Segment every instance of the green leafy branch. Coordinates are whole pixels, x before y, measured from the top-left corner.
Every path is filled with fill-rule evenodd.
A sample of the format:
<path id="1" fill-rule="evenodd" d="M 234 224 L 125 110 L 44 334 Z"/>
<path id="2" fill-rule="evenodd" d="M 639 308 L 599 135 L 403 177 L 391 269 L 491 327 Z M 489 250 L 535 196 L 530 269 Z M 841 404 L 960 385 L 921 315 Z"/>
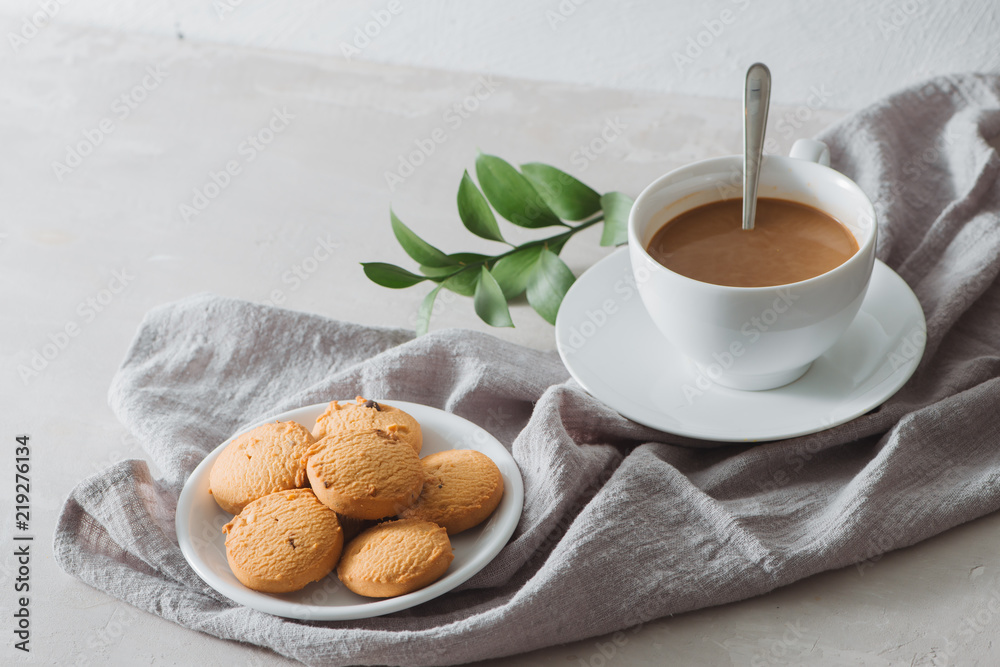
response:
<path id="1" fill-rule="evenodd" d="M 475 311 L 482 320 L 494 327 L 513 327 L 508 302 L 524 293 L 530 305 L 547 321 L 554 324 L 561 301 L 576 278 L 559 256 L 568 239 L 581 231 L 603 222 L 601 246 L 620 245 L 626 241 L 627 220 L 632 204 L 632 199 L 620 192 L 610 192 L 603 195 L 557 168 L 539 163 L 523 164 L 519 171 L 499 157 L 480 153 L 476 160 L 477 186 L 467 171 L 463 175 L 457 195 L 459 217 L 466 228 L 476 236 L 508 245 L 509 249 L 495 255 L 460 253 L 446 254 L 422 239 L 390 212 L 391 224 L 395 237 L 409 257 L 419 264 L 419 274 L 391 264 L 379 262 L 362 263 L 366 276 L 376 284 L 395 289 L 406 288 L 427 281 L 437 283 L 419 307 L 416 330 L 419 336 L 427 332 L 435 299 L 442 288 L 473 298 Z M 561 231 L 549 237 L 515 245 L 504 239 L 493 210 L 507 221 L 524 228 L 562 227 Z"/>

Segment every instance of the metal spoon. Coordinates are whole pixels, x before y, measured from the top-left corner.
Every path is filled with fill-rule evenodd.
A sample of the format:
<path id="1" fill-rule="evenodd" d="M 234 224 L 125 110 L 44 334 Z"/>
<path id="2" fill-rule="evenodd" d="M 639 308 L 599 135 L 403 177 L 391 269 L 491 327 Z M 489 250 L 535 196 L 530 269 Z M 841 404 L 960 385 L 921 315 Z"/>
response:
<path id="1" fill-rule="evenodd" d="M 744 95 L 744 142 L 743 165 L 744 182 L 743 193 L 743 230 L 750 230 L 754 229 L 760 163 L 762 158 L 765 129 L 768 114 L 771 82 L 770 71 L 763 63 L 754 63 L 747 71 Z"/>

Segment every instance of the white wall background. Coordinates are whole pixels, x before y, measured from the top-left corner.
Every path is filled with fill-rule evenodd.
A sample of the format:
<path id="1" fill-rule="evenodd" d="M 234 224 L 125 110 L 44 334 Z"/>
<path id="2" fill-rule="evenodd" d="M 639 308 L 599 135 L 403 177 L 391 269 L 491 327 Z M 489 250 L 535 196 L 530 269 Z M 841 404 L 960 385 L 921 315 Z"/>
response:
<path id="1" fill-rule="evenodd" d="M 453 70 L 488 72 L 513 77 L 595 85 L 624 89 L 728 97 L 741 95 L 742 73 L 753 61 L 767 62 L 774 76 L 773 101 L 780 103 L 808 103 L 821 108 L 854 109 L 894 90 L 936 74 L 973 70 L 1000 72 L 1000 4 L 995 0 L 944 1 L 924 0 L 809 2 L 789 0 L 706 0 L 699 2 L 568 0 L 356 0 L 1 0 L 0 28 L 6 28 L 8 47 L 4 57 L 18 57 L 10 36 L 32 31 L 29 23 L 65 22 L 250 47 L 310 52 L 388 63 Z"/>

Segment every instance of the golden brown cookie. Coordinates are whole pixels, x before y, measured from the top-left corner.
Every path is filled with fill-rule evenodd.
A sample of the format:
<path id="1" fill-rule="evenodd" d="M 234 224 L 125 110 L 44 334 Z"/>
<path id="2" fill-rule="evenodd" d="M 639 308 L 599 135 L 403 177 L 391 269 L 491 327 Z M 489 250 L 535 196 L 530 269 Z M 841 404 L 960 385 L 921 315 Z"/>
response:
<path id="1" fill-rule="evenodd" d="M 320 503 L 310 489 L 295 489 L 270 494 L 248 504 L 243 511 L 222 529 L 227 535 L 225 543 L 228 562 L 234 574 L 247 587 L 261 592 L 278 593 L 299 590 L 311 582 L 320 580 L 333 570 L 341 554 L 343 543 L 343 535 L 335 512 Z"/>
<path id="2" fill-rule="evenodd" d="M 423 469 L 419 458 L 410 445 L 391 432 L 376 430 L 336 432 L 318 442 L 309 458 L 306 469 L 310 485 L 321 502 L 340 514 L 357 519 L 378 519 L 393 515 L 414 502 L 420 493 L 423 483 Z"/>
<path id="3" fill-rule="evenodd" d="M 381 523 L 364 531 L 347 545 L 337 569 L 338 576 L 349 590 L 367 597 L 393 597 L 423 588 L 441 577 L 448 568 L 454 557 L 446 530 L 431 522 L 412 519 L 404 519 Z"/>
<path id="4" fill-rule="evenodd" d="M 376 429 L 388 430 L 394 426 L 401 441 L 408 442 L 418 455 L 422 447 L 422 432 L 419 423 L 406 412 L 387 404 L 366 399 L 358 395 L 354 403 L 340 404 L 336 401 L 332 401 L 325 412 L 317 419 L 312 431 L 313 436 L 318 440 L 336 432 L 351 431 L 362 431 Z"/>
<path id="5" fill-rule="evenodd" d="M 247 504 L 270 493 L 300 487 L 305 484 L 305 459 L 315 440 L 305 427 L 293 421 L 268 423 L 237 436 L 222 452 L 214 463 L 210 473 L 210 491 L 218 504 L 226 511 L 238 515 Z"/>
<path id="6" fill-rule="evenodd" d="M 424 468 L 425 480 L 421 494 L 416 503 L 398 513 L 401 518 L 414 518 L 433 522 L 445 528 L 449 535 L 454 535 L 477 525 L 486 519 L 496 508 L 500 502 L 504 489 L 502 476 L 497 466 L 488 456 L 473 450 L 447 450 L 424 457 L 421 462 Z"/>

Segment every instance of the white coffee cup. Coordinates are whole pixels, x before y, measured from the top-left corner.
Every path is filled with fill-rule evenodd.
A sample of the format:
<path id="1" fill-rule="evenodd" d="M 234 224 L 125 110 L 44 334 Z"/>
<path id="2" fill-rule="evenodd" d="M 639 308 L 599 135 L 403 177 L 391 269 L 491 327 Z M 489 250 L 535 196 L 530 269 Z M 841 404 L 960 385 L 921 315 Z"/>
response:
<path id="1" fill-rule="evenodd" d="M 874 264 L 877 232 L 876 215 L 871 201 L 855 183 L 829 166 L 829 152 L 824 143 L 799 139 L 789 157 L 764 156 L 761 166 L 758 195 L 802 203 L 827 213 L 845 225 L 855 237 L 860 249 L 842 265 L 807 280 L 774 287 L 733 287 L 702 282 L 674 273 L 651 257 L 647 250 L 651 238 L 664 224 L 691 209 L 708 203 L 742 196 L 742 156 L 730 156 L 705 160 L 671 171 L 648 186 L 635 201 L 628 223 L 629 254 L 640 297 L 652 320 L 673 347 L 693 361 L 707 378 L 721 385 L 741 390 L 765 390 L 788 384 L 805 374 L 812 362 L 830 348 L 851 324 L 865 297 Z"/>

